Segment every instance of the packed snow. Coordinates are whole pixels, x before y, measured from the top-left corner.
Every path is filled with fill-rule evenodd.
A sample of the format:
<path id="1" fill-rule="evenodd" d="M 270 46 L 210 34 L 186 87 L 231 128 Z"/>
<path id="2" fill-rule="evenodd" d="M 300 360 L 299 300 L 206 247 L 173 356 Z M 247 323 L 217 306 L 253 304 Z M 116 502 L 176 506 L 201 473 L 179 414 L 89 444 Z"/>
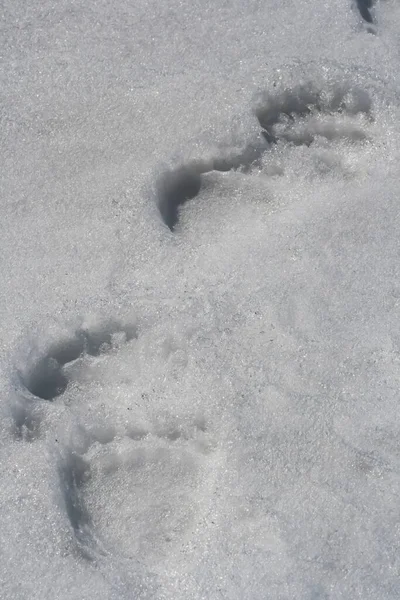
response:
<path id="1" fill-rule="evenodd" d="M 398 600 L 400 596 L 400 77 L 400 5 L 397 0 L 225 0 L 111 1 L 107 0 L 5 0 L 0 8 L 1 85 L 0 358 L 0 599 L 9 600 Z"/>

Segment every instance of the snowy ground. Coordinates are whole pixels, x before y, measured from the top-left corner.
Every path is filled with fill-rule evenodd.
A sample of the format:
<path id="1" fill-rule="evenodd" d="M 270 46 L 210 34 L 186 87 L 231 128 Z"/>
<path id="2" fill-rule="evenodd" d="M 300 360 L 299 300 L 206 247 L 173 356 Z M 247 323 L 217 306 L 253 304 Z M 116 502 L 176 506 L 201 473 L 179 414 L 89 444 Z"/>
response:
<path id="1" fill-rule="evenodd" d="M 400 596 L 400 249 L 399 241 L 400 135 L 400 5 L 397 0 L 339 0 L 180 0 L 156 1 L 4 0 L 0 10 L 1 69 L 0 368 L 0 597 L 5 600 L 217 600 L 398 600 Z"/>

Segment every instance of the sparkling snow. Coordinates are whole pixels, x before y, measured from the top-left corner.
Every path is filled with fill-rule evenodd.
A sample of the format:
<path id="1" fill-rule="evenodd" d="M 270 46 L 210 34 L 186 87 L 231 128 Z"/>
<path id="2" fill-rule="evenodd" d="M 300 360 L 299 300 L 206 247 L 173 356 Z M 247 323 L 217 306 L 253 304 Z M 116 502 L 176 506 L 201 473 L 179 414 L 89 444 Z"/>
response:
<path id="1" fill-rule="evenodd" d="M 0 317 L 0 597 L 5 600 L 398 600 L 400 596 L 400 77 L 400 6 L 397 0 L 281 0 L 55 1 L 7 0 L 1 6 L 0 120 L 1 124 Z"/>

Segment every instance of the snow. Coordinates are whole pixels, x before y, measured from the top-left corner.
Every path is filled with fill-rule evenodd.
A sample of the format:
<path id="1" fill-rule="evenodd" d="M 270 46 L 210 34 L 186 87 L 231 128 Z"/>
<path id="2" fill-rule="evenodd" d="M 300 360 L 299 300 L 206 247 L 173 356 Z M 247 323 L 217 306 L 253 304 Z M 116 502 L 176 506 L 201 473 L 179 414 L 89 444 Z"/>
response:
<path id="1" fill-rule="evenodd" d="M 1 108 L 0 335 L 0 597 L 9 600 L 84 599 L 228 600 L 397 600 L 400 596 L 400 424 L 399 417 L 400 358 L 399 163 L 399 44 L 400 8 L 396 0 L 314 2 L 171 0 L 167 3 L 120 0 L 17 2 L 3 1 L 1 16 Z"/>

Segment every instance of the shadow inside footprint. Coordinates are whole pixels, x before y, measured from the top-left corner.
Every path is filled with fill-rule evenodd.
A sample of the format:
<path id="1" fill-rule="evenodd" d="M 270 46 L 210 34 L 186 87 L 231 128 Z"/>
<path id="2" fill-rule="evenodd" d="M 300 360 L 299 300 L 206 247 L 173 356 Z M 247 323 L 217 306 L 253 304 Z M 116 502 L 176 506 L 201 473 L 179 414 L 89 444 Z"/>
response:
<path id="1" fill-rule="evenodd" d="M 80 489 L 90 477 L 90 466 L 80 455 L 74 452 L 69 452 L 59 466 L 59 477 L 62 495 L 65 505 L 65 509 L 70 523 L 73 529 L 78 546 L 84 557 L 90 560 L 93 559 L 95 553 L 104 553 L 104 552 L 93 535 L 91 519 L 82 499 Z"/>
<path id="2" fill-rule="evenodd" d="M 50 357 L 46 357 L 40 361 L 26 383 L 26 386 L 33 395 L 45 400 L 51 400 L 63 394 L 67 388 L 68 380 L 62 370 L 62 366 L 55 360 Z"/>
<path id="3" fill-rule="evenodd" d="M 372 13 L 371 15 L 371 10 L 373 6 L 373 0 L 356 0 L 358 10 L 361 16 L 367 23 L 372 24 L 373 22 Z"/>
<path id="4" fill-rule="evenodd" d="M 197 171 L 189 166 L 180 168 L 175 171 L 165 173 L 160 179 L 158 183 L 158 194 L 159 200 L 158 205 L 162 219 L 167 226 L 172 230 L 178 222 L 178 208 L 188 200 L 192 199 L 197 196 L 201 188 L 201 172 L 195 172 Z"/>
<path id="5" fill-rule="evenodd" d="M 172 232 L 179 219 L 179 207 L 199 194 L 202 184 L 202 175 L 213 171 L 224 172 L 241 169 L 246 171 L 260 159 L 267 147 L 267 139 L 264 135 L 254 144 L 249 144 L 240 152 L 214 158 L 208 161 L 194 161 L 186 165 L 181 166 L 174 170 L 164 173 L 159 179 L 157 185 L 158 208 L 163 221 Z"/>
<path id="6" fill-rule="evenodd" d="M 86 527 L 89 522 L 89 518 L 81 500 L 79 493 L 79 489 L 83 484 L 85 480 L 89 477 L 89 466 L 77 453 L 71 453 L 65 463 L 61 466 L 59 471 L 60 481 L 65 503 L 67 514 L 74 531 L 78 532 Z"/>
<path id="7" fill-rule="evenodd" d="M 62 367 L 67 364 L 77 359 L 84 353 L 85 345 L 85 338 L 83 334 L 78 332 L 75 337 L 56 344 L 50 347 L 47 354 L 39 360 L 25 384 L 26 386 L 33 395 L 45 400 L 51 400 L 63 394 L 68 386 L 68 379 L 63 371 Z"/>

